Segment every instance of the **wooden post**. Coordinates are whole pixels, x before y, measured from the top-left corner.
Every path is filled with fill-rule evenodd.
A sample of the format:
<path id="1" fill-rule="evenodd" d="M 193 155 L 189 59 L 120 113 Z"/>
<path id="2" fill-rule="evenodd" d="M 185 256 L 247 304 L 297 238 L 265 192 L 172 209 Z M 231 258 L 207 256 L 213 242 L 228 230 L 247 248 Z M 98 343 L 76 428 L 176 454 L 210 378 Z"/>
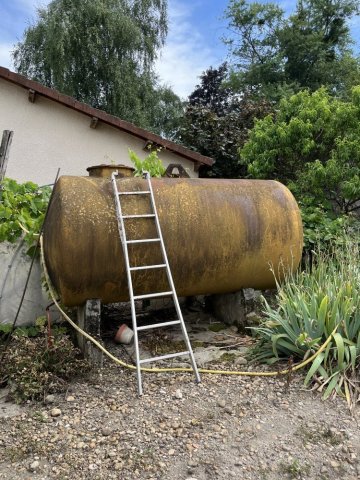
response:
<path id="1" fill-rule="evenodd" d="M 13 133 L 15 132 L 8 130 L 4 130 L 3 132 L 2 141 L 0 147 L 0 182 L 4 179 L 6 171 L 8 160 L 10 148 L 12 141 Z"/>

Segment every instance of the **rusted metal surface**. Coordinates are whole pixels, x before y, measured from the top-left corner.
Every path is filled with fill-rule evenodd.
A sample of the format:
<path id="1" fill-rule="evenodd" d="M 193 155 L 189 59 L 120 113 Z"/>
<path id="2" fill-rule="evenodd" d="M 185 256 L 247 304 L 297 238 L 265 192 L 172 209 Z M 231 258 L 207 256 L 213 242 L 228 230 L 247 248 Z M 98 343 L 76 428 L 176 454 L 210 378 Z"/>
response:
<path id="1" fill-rule="evenodd" d="M 276 181 L 247 180 L 176 179 L 152 179 L 157 208 L 176 288 L 179 296 L 232 292 L 247 287 L 262 289 L 274 287 L 274 277 L 270 267 L 281 277 L 287 268 L 296 269 L 300 261 L 302 246 L 302 227 L 300 214 L 295 200 L 287 188 Z M 100 298 L 103 303 L 108 303 L 128 300 L 127 280 L 118 232 L 111 186 L 109 179 L 90 177 L 61 177 L 56 185 L 53 200 L 44 231 L 44 244 L 46 260 L 53 283 L 61 294 L 64 304 L 70 306 L 80 305 L 90 298 Z M 133 274 L 135 295 L 157 291 L 165 291 L 167 287 L 166 280 L 159 270 L 139 270 Z M 160 259 L 157 244 L 131 244 L 130 262 L 135 266 L 159 263 Z M 128 239 L 151 238 L 155 235 L 152 219 L 126 219 Z M 148 212 L 148 199 L 143 196 L 124 196 L 124 214 L 139 214 Z M 126 178 L 118 180 L 119 191 L 141 190 L 146 189 L 146 182 L 139 178 Z"/>
<path id="2" fill-rule="evenodd" d="M 127 177 L 132 177 L 134 173 L 135 169 L 132 167 L 124 165 L 113 165 L 102 164 L 93 166 L 87 168 L 88 173 L 89 171 L 89 176 L 94 177 L 107 178 L 111 178 L 111 174 L 117 171 L 120 178 Z"/>

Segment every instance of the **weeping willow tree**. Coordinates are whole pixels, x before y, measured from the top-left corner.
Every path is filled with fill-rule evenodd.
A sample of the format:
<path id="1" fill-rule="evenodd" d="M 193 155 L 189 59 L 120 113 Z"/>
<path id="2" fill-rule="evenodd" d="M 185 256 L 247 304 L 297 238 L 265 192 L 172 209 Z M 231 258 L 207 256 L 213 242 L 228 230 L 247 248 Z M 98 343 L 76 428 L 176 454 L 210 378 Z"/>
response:
<path id="1" fill-rule="evenodd" d="M 167 88 L 160 87 L 153 69 L 155 59 L 164 43 L 167 32 L 167 0 L 54 0 L 45 8 L 38 8 L 36 22 L 25 30 L 22 41 L 15 45 L 13 56 L 15 68 L 17 72 L 86 103 L 144 127 L 162 130 L 161 119 L 157 118 L 154 128 L 154 111 L 158 111 L 158 103 L 162 101 L 164 94 L 173 104 L 181 106 L 177 96 L 170 96 Z"/>

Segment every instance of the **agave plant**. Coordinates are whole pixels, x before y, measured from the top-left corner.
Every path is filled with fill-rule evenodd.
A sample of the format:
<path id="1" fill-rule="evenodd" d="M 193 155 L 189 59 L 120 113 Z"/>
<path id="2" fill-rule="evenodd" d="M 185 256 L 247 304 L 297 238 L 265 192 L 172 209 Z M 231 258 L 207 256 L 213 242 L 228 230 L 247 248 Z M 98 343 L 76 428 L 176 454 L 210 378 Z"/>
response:
<path id="1" fill-rule="evenodd" d="M 277 301 L 277 308 L 271 307 L 267 301 L 263 298 L 265 318 L 260 326 L 253 328 L 259 341 L 252 352 L 257 360 L 273 363 L 290 356 L 304 360 L 315 352 L 331 335 L 331 339 L 324 351 L 319 354 L 311 363 L 305 378 L 305 386 L 313 382 L 318 390 L 322 391 L 324 399 L 337 393 L 344 394 L 350 406 L 354 406 L 360 398 L 356 372 L 360 351 L 360 261 L 359 242 L 356 238 L 347 236 L 342 245 L 335 245 L 331 252 L 315 251 L 315 261 L 312 266 L 287 276 L 282 285 L 278 284 Z"/>

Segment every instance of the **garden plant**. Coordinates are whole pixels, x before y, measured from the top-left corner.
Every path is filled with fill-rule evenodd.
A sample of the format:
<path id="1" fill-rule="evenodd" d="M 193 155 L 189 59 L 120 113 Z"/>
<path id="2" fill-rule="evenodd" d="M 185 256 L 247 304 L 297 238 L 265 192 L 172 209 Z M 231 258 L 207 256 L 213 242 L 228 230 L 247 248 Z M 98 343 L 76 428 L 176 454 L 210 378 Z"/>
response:
<path id="1" fill-rule="evenodd" d="M 264 318 L 261 324 L 253 329 L 258 341 L 252 353 L 256 359 L 271 364 L 285 358 L 304 359 L 313 354 L 331 335 L 331 340 L 324 351 L 319 354 L 312 362 L 305 378 L 305 385 L 313 384 L 316 389 L 322 392 L 324 399 L 337 394 L 345 395 L 349 404 L 352 408 L 360 397 L 360 391 L 357 372 L 360 350 L 360 264 L 359 231 L 351 235 L 345 234 L 343 242 L 334 244 L 331 249 L 326 250 L 319 248 L 314 252 L 313 263 L 301 271 L 287 275 L 283 284 L 279 284 L 276 296 L 276 306 L 271 306 L 264 298 Z"/>

